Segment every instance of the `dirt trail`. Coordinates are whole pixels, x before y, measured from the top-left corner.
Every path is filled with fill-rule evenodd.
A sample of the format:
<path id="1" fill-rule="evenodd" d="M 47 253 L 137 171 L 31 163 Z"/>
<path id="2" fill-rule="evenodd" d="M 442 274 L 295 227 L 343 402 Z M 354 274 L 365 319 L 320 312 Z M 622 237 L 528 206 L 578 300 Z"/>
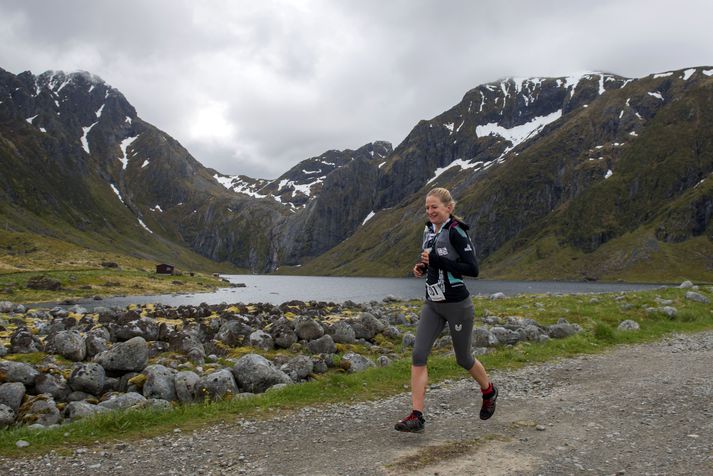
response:
<path id="1" fill-rule="evenodd" d="M 713 474 L 713 331 L 694 335 L 674 336 L 653 344 L 622 347 L 603 355 L 581 357 L 530 367 L 514 372 L 499 372 L 492 375 L 501 392 L 496 415 L 488 422 L 478 420 L 479 398 L 475 384 L 467 380 L 442 383 L 429 390 L 426 433 L 401 434 L 392 429 L 395 421 L 409 411 L 409 394 L 364 404 L 307 408 L 295 414 L 266 421 L 239 420 L 189 433 L 181 432 L 128 444 L 114 442 L 78 450 L 71 456 L 50 455 L 26 460 L 0 459 L 0 474 L 74 474 L 130 474 L 134 475 L 199 474 L 314 475 L 487 474 L 491 475 L 648 474 L 672 475 Z"/>

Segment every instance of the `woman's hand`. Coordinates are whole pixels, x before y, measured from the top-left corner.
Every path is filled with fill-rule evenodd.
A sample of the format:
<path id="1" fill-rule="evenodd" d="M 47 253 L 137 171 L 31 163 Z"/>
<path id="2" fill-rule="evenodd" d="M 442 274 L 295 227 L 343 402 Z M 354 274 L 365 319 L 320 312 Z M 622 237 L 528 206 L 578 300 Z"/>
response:
<path id="1" fill-rule="evenodd" d="M 422 251 L 421 256 L 421 263 L 425 264 L 427 267 L 429 264 L 429 256 L 430 250 L 431 249 Z"/>
<path id="2" fill-rule="evenodd" d="M 414 276 L 419 278 L 423 276 L 426 269 L 426 265 L 423 263 L 417 263 L 413 268 L 413 272 Z"/>

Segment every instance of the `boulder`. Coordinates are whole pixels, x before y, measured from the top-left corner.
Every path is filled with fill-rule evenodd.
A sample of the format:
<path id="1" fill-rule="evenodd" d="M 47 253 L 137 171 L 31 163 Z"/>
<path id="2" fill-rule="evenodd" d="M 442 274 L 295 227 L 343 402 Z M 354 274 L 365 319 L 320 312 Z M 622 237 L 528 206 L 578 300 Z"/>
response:
<path id="1" fill-rule="evenodd" d="M 65 402 L 72 391 L 67 383 L 66 379 L 62 375 L 58 375 L 47 373 L 40 373 L 35 379 L 35 390 L 39 393 L 51 395 L 55 401 Z"/>
<path id="2" fill-rule="evenodd" d="M 407 332 L 403 334 L 402 339 L 402 347 L 406 348 L 415 346 L 415 336 L 413 333 Z"/>
<path id="3" fill-rule="evenodd" d="M 618 326 L 618 330 L 627 331 L 638 331 L 640 328 L 639 324 L 635 321 L 631 320 L 623 320 Z"/>
<path id="4" fill-rule="evenodd" d="M 505 328 L 506 327 L 495 326 L 489 330 L 497 340 L 500 345 L 513 345 L 520 341 L 520 335 L 515 331 Z"/>
<path id="5" fill-rule="evenodd" d="M 6 405 L 17 412 L 21 405 L 23 399 L 26 393 L 26 388 L 24 384 L 19 382 L 8 382 L 0 385 L 0 404 Z"/>
<path id="6" fill-rule="evenodd" d="M 493 347 L 497 345 L 498 341 L 496 337 L 490 332 L 490 330 L 484 327 L 475 327 L 472 332 L 472 347 L 480 348 L 481 347 Z"/>
<path id="7" fill-rule="evenodd" d="M 196 388 L 197 399 L 202 400 L 206 398 L 214 401 L 231 398 L 239 393 L 238 387 L 233 374 L 229 369 L 222 369 L 210 374 L 205 375 L 199 379 Z"/>
<path id="8" fill-rule="evenodd" d="M 0 301 L 0 313 L 9 313 L 14 311 L 15 307 L 14 303 L 13 303 L 9 301 Z"/>
<path id="9" fill-rule="evenodd" d="M 299 338 L 308 341 L 320 338 L 324 335 L 324 329 L 318 322 L 310 318 L 298 318 L 295 323 L 295 332 Z"/>
<path id="10" fill-rule="evenodd" d="M 242 346 L 247 340 L 254 329 L 240 320 L 231 320 L 224 323 L 220 328 L 214 338 L 216 340 L 221 342 L 230 347 Z"/>
<path id="11" fill-rule="evenodd" d="M 250 346 L 267 351 L 274 349 L 274 343 L 273 339 L 271 335 L 261 330 L 257 330 L 250 334 L 249 338 Z"/>
<path id="12" fill-rule="evenodd" d="M 693 283 L 689 280 L 685 280 L 687 281 L 683 281 L 679 286 L 679 288 L 684 289 L 692 288 L 693 287 Z"/>
<path id="13" fill-rule="evenodd" d="M 318 354 L 327 354 L 336 352 L 336 345 L 332 338 L 329 334 L 324 334 L 324 335 L 314 340 L 308 342 L 308 348 L 311 353 Z"/>
<path id="14" fill-rule="evenodd" d="M 247 354 L 238 359 L 232 370 L 235 379 L 242 390 L 253 393 L 261 393 L 276 384 L 283 383 L 291 383 L 290 377 L 275 367 L 270 361 L 259 355 L 255 354 Z"/>
<path id="15" fill-rule="evenodd" d="M 116 344 L 109 350 L 101 353 L 94 357 L 94 361 L 102 366 L 105 370 L 116 371 L 142 371 L 146 366 L 148 362 L 148 346 L 146 340 L 141 337 L 135 337 L 125 342 Z"/>
<path id="16" fill-rule="evenodd" d="M 159 335 L 159 324 L 155 319 L 147 317 L 140 317 L 140 318 L 127 322 L 126 324 L 114 327 L 114 334 L 117 341 L 125 341 L 135 337 L 141 337 L 148 341 L 153 341 L 158 339 Z"/>
<path id="17" fill-rule="evenodd" d="M 541 336 L 545 335 L 543 331 L 539 327 L 534 325 L 529 324 L 514 331 L 518 334 L 520 340 L 538 342 L 541 340 Z"/>
<path id="18" fill-rule="evenodd" d="M 491 294 L 489 297 L 490 300 L 493 300 L 506 299 L 507 296 L 503 293 L 501 292 L 498 292 Z"/>
<path id="19" fill-rule="evenodd" d="M 354 343 L 356 339 L 356 335 L 354 329 L 348 322 L 344 321 L 338 321 L 332 326 L 331 333 L 334 343 L 340 343 L 349 344 Z"/>
<path id="20" fill-rule="evenodd" d="M 368 358 L 356 353 L 351 352 L 346 354 L 342 357 L 341 363 L 342 367 L 346 369 L 350 373 L 359 372 L 375 366 L 374 362 L 369 359 Z"/>
<path id="21" fill-rule="evenodd" d="M 189 330 L 184 330 L 171 336 L 169 340 L 170 346 L 170 350 L 182 353 L 188 355 L 191 360 L 199 360 L 204 359 L 206 354 L 205 349 L 197 334 Z"/>
<path id="22" fill-rule="evenodd" d="M 390 358 L 384 355 L 382 355 L 377 358 L 376 365 L 380 367 L 385 367 L 391 365 L 391 360 Z"/>
<path id="23" fill-rule="evenodd" d="M 83 401 L 72 401 L 64 408 L 64 417 L 72 421 L 73 421 L 100 413 L 109 411 L 108 408 Z"/>
<path id="24" fill-rule="evenodd" d="M 79 363 L 75 364 L 69 379 L 69 385 L 73 390 L 88 393 L 94 395 L 100 395 L 105 385 L 106 376 L 104 368 L 98 363 Z"/>
<path id="25" fill-rule="evenodd" d="M 105 351 L 109 349 L 110 338 L 104 338 L 99 335 L 90 333 L 86 336 L 85 340 L 86 348 L 86 358 L 92 358 L 98 354 Z"/>
<path id="26" fill-rule="evenodd" d="M 16 329 L 12 334 L 10 338 L 10 352 L 23 354 L 28 353 L 41 352 L 43 349 L 42 343 L 38 337 L 33 335 L 31 331 L 27 327 L 21 326 Z"/>
<path id="27" fill-rule="evenodd" d="M 28 398 L 26 402 L 22 404 L 19 410 L 17 420 L 25 425 L 38 424 L 45 426 L 49 426 L 59 423 L 61 419 L 61 414 L 55 403 L 51 395 L 47 394 L 42 394 Z"/>
<path id="28" fill-rule="evenodd" d="M 397 339 L 401 337 L 401 331 L 396 327 L 392 325 L 388 325 L 383 331 L 382 334 L 386 337 L 390 339 Z"/>
<path id="29" fill-rule="evenodd" d="M 660 308 L 658 308 L 658 311 L 664 314 L 670 318 L 672 319 L 676 317 L 677 313 L 677 309 L 675 307 L 671 306 L 664 306 Z"/>
<path id="30" fill-rule="evenodd" d="M 146 403 L 146 398 L 141 394 L 134 392 L 129 392 L 127 393 L 117 393 L 113 394 L 106 400 L 99 403 L 99 406 L 112 410 L 121 410 L 140 406 Z"/>
<path id="31" fill-rule="evenodd" d="M 143 386 L 143 395 L 149 399 L 153 398 L 171 401 L 176 399 L 175 380 L 175 371 L 172 370 L 162 365 L 157 364 L 147 366 L 143 372 L 146 376 L 146 380 Z"/>
<path id="32" fill-rule="evenodd" d="M 177 399 L 183 403 L 190 403 L 196 401 L 197 389 L 199 384 L 200 378 L 195 372 L 189 371 L 182 371 L 175 374 L 174 383 Z"/>
<path id="33" fill-rule="evenodd" d="M 19 382 L 28 386 L 33 384 L 35 379 L 40 373 L 32 366 L 26 363 L 9 361 L 4 360 L 0 362 L 0 381 L 7 382 Z"/>
<path id="34" fill-rule="evenodd" d="M 565 338 L 577 334 L 577 327 L 569 323 L 563 322 L 559 322 L 561 323 L 554 324 L 547 327 L 547 335 L 551 338 Z"/>
<path id="35" fill-rule="evenodd" d="M 86 345 L 85 340 L 77 330 L 67 330 L 56 333 L 51 339 L 47 346 L 47 351 L 56 353 L 70 360 L 77 362 L 84 360 L 86 353 Z"/>
<path id="36" fill-rule="evenodd" d="M 10 407 L 4 404 L 0 403 L 0 430 L 11 426 L 14 424 L 16 416 L 16 412 Z"/>
<path id="37" fill-rule="evenodd" d="M 282 317 L 271 325 L 270 334 L 272 335 L 275 345 L 280 348 L 288 348 L 298 341 L 297 337 L 291 324 L 286 318 Z"/>
<path id="38" fill-rule="evenodd" d="M 298 355 L 287 362 L 280 367 L 280 370 L 287 374 L 295 383 L 306 378 L 314 372 L 314 362 L 310 357 L 303 355 Z"/>
<path id="39" fill-rule="evenodd" d="M 57 280 L 50 278 L 46 276 L 36 276 L 28 279 L 26 286 L 28 289 L 56 291 L 61 289 L 61 282 Z"/>
<path id="40" fill-rule="evenodd" d="M 361 312 L 351 323 L 354 330 L 356 339 L 362 339 L 371 340 L 377 334 L 381 332 L 385 329 L 386 325 L 372 314 L 367 312 Z"/>
<path id="41" fill-rule="evenodd" d="M 686 299 L 693 301 L 702 303 L 707 304 L 711 303 L 710 302 L 709 298 L 697 292 L 693 291 L 689 291 L 685 294 Z"/>

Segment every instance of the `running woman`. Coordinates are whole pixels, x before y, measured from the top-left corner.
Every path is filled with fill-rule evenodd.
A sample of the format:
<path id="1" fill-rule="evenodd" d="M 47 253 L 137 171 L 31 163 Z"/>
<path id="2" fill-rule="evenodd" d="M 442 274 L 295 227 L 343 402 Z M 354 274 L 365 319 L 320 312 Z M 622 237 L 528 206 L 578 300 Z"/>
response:
<path id="1" fill-rule="evenodd" d="M 443 188 L 434 188 L 427 194 L 425 204 L 428 221 L 424 230 L 421 261 L 414 266 L 413 273 L 417 278 L 426 275 L 426 300 L 420 316 L 412 357 L 411 378 L 413 412 L 394 425 L 397 431 L 422 433 L 425 427 L 424 410 L 425 395 L 428 381 L 427 358 L 435 341 L 447 323 L 449 327 L 457 362 L 462 367 L 480 384 L 482 399 L 480 419 L 488 420 L 495 412 L 498 390 L 491 382 L 484 367 L 471 353 L 471 344 L 474 315 L 474 308 L 468 291 L 463 280 L 463 276 L 478 276 L 478 268 L 473 246 L 467 234 L 469 227 L 453 214 L 456 204 L 449 191 Z"/>

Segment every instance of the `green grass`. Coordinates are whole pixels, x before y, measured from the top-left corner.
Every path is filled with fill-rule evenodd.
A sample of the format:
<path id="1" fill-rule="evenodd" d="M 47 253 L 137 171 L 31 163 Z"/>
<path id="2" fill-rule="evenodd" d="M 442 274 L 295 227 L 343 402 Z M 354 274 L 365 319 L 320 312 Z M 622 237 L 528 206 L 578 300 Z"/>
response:
<path id="1" fill-rule="evenodd" d="M 402 350 L 398 343 L 392 348 L 402 356 L 389 367 L 372 369 L 356 374 L 332 371 L 304 384 L 294 385 L 246 399 L 180 406 L 169 412 L 142 410 L 108 413 L 53 429 L 39 430 L 19 428 L 0 431 L 0 455 L 11 456 L 46 453 L 51 450 L 68 451 L 77 446 L 91 445 L 96 441 L 128 440 L 166 433 L 178 428 L 190 430 L 218 422 L 233 422 L 238 417 L 266 417 L 306 406 L 374 400 L 407 391 L 410 367 L 409 350 Z M 477 320 L 485 313 L 502 317 L 517 316 L 532 318 L 545 325 L 553 323 L 562 317 L 583 327 L 583 332 L 566 339 L 552 339 L 542 343 L 523 342 L 511 347 L 500 347 L 493 352 L 479 357 L 488 370 L 511 369 L 565 357 L 602 352 L 617 345 L 649 342 L 675 332 L 691 333 L 713 328 L 712 306 L 685 300 L 685 290 L 671 289 L 621 294 L 548 296 L 544 295 L 527 295 L 492 301 L 482 298 L 475 298 Z M 435 352 L 429 360 L 429 376 L 432 383 L 449 379 L 465 378 L 465 374 L 448 351 Z M 648 313 L 646 307 L 657 307 L 656 297 L 671 300 L 679 312 L 673 320 L 661 313 Z M 616 326 L 627 318 L 639 323 L 641 330 L 634 332 L 619 331 Z M 21 439 L 31 442 L 30 448 L 18 449 L 14 444 Z M 713 299 L 712 291 L 707 288 L 698 291 Z M 396 305 L 401 308 L 412 305 L 401 303 Z"/>
<path id="2" fill-rule="evenodd" d="M 60 301 L 67 299 L 89 298 L 98 295 L 102 296 L 158 294 L 193 292 L 199 291 L 208 292 L 220 287 L 226 287 L 226 283 L 211 275 L 199 273 L 176 275 L 158 275 L 153 270 L 109 268 L 105 269 L 80 269 L 19 272 L 0 274 L 0 289 L 11 288 L 12 292 L 0 294 L 0 299 L 16 302 L 29 303 Z M 62 289 L 55 291 L 30 289 L 26 287 L 28 280 L 41 274 L 61 282 Z"/>

